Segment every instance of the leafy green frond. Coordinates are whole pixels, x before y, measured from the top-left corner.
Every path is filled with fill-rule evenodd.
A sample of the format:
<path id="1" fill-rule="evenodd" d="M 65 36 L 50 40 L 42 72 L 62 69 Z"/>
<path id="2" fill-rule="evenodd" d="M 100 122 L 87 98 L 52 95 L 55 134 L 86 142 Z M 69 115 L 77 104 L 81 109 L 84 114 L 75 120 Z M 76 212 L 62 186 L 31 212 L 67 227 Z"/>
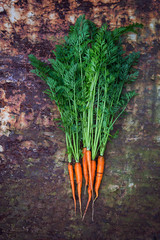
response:
<path id="1" fill-rule="evenodd" d="M 33 72 L 38 76 L 42 78 L 44 81 L 45 79 L 45 77 L 51 73 L 51 70 L 49 66 L 45 63 L 37 59 L 34 55 L 31 54 L 28 56 L 31 64 L 35 69 L 36 70 L 30 70 Z"/>
<path id="2" fill-rule="evenodd" d="M 142 28 L 143 26 L 143 25 L 138 23 L 135 23 L 131 24 L 125 27 L 115 28 L 112 32 L 112 37 L 116 40 L 118 40 L 120 36 L 129 32 L 137 33 L 137 28 Z"/>
<path id="3" fill-rule="evenodd" d="M 127 91 L 126 85 L 138 79 L 138 70 L 134 68 L 138 61 L 140 54 L 134 52 L 128 55 L 123 48 L 123 40 L 126 33 L 130 32 L 137 33 L 137 29 L 142 28 L 142 24 L 135 23 L 125 27 L 116 28 L 111 32 L 106 24 L 98 28 L 92 21 L 88 20 L 82 14 L 76 21 L 74 25 L 70 27 L 68 35 L 64 37 L 64 41 L 60 44 L 56 45 L 54 53 L 54 59 L 49 59 L 49 64 L 37 59 L 34 55 L 29 55 L 29 59 L 34 69 L 31 71 L 47 83 L 48 88 L 45 92 L 57 105 L 62 119 L 57 124 L 65 131 L 68 156 L 70 162 L 73 155 L 78 162 L 81 155 L 80 145 L 82 140 L 84 145 L 92 149 L 92 156 L 94 160 L 99 149 L 101 156 L 104 152 L 107 141 L 114 137 L 111 132 L 115 123 L 124 113 L 128 102 L 136 95 L 135 91 Z"/>

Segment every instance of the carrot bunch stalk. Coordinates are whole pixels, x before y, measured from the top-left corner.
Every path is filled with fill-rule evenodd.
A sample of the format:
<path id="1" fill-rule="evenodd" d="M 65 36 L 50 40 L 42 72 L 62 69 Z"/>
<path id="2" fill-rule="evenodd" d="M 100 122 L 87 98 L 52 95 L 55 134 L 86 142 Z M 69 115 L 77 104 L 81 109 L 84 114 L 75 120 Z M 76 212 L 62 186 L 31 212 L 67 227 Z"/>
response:
<path id="1" fill-rule="evenodd" d="M 92 22 L 87 20 L 83 14 L 77 20 L 74 26 L 71 27 L 68 34 L 65 38 L 63 43 L 56 45 L 54 52 L 55 58 L 48 59 L 50 64 L 37 59 L 34 55 L 29 55 L 30 62 L 35 69 L 31 71 L 47 83 L 48 88 L 45 92 L 58 107 L 60 114 L 60 119 L 55 119 L 58 123 L 59 127 L 64 130 L 66 138 L 66 143 L 68 158 L 68 169 L 74 203 L 75 213 L 76 211 L 76 194 L 74 182 L 76 178 L 78 197 L 81 217 L 82 215 L 82 203 L 81 199 L 82 185 L 82 178 L 81 155 L 82 159 L 83 173 L 85 181 L 85 190 L 88 185 L 88 201 L 82 217 L 83 221 L 92 198 L 94 203 L 98 196 L 104 170 L 105 161 L 103 156 L 106 148 L 107 142 L 115 136 L 111 132 L 115 123 L 123 114 L 130 100 L 136 95 L 135 91 L 126 91 L 126 84 L 135 81 L 138 75 L 138 71 L 134 67 L 138 60 L 140 54 L 136 53 L 124 54 L 121 36 L 129 32 L 136 32 L 136 28 L 141 28 L 142 24 L 134 23 L 124 27 L 116 28 L 112 31 L 108 30 L 108 27 L 104 25 L 99 28 Z M 97 170 L 95 184 L 94 183 L 96 164 L 95 160 L 98 155 Z M 82 156 L 81 146 L 85 146 Z M 71 163 L 74 158 L 75 164 L 75 168 Z"/>

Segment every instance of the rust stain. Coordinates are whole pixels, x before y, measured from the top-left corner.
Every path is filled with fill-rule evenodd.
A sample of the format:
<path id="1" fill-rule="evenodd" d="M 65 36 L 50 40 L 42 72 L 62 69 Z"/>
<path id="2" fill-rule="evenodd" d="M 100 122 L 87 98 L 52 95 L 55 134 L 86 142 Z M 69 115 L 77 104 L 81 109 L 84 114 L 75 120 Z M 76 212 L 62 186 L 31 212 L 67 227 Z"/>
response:
<path id="1" fill-rule="evenodd" d="M 8 94 L 8 90 L 5 91 L 3 88 L 0 88 L 0 98 L 1 102 L 0 111 L 0 136 L 4 135 L 9 136 L 9 135 L 12 130 L 17 130 L 15 131 L 27 129 L 33 124 L 39 124 L 37 125 L 42 126 L 49 127 L 54 126 L 53 120 L 53 113 L 56 118 L 57 116 L 57 110 L 55 106 L 55 104 L 44 103 L 44 106 L 42 106 L 42 101 L 37 94 L 34 97 L 36 101 L 34 102 L 31 98 L 32 103 L 26 102 L 29 97 L 27 92 L 25 93 L 24 94 L 23 89 L 17 88 L 19 89 L 12 89 L 9 96 L 7 96 Z M 39 106 L 39 107 L 35 109 L 35 106 Z M 48 112 L 49 114 L 51 116 L 48 116 Z M 21 85 L 18 86 L 21 87 Z"/>
<path id="2" fill-rule="evenodd" d="M 31 0 L 27 2 L 23 1 L 2 1 L 0 10 L 1 14 L 0 25 L 1 35 L 0 48 L 2 52 L 8 52 L 12 55 L 17 55 L 20 51 L 20 43 L 23 44 L 25 52 L 28 54 L 37 42 L 50 41 L 52 36 L 58 37 L 63 36 L 68 29 L 69 24 L 74 24 L 79 15 L 84 14 L 99 26 L 104 22 L 109 23 L 110 27 L 114 28 L 117 26 L 126 25 L 132 22 L 139 22 L 144 24 L 145 28 L 141 35 L 142 37 L 136 41 L 143 41 L 151 44 L 158 34 L 157 27 L 160 23 L 159 17 L 160 7 L 158 0 L 138 1 L 129 0 L 126 2 L 118 0 L 104 0 L 100 1 L 96 0 L 84 1 L 76 1 L 72 0 L 66 1 L 50 1 L 44 0 L 41 4 L 37 1 Z M 147 28 L 150 32 L 147 37 L 146 32 Z M 30 45 L 30 47 L 25 48 L 25 43 Z M 131 40 L 135 41 L 135 40 L 133 36 Z M 140 7 L 142 8 L 140 12 Z"/>

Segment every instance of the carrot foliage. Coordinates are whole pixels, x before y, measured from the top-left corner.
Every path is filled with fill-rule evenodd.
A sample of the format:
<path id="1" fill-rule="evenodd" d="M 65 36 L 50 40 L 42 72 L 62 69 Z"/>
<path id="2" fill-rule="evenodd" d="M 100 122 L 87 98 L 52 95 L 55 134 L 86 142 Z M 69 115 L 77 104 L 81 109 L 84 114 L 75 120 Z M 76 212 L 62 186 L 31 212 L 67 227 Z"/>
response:
<path id="1" fill-rule="evenodd" d="M 101 28 L 97 28 L 95 24 L 87 19 L 82 15 L 77 20 L 75 25 L 71 26 L 68 34 L 64 39 L 64 43 L 57 45 L 54 52 L 55 57 L 48 60 L 49 64 L 39 60 L 33 55 L 29 55 L 30 62 L 35 69 L 31 71 L 47 83 L 48 88 L 45 92 L 57 105 L 61 115 L 61 122 L 65 130 L 68 153 L 74 156 L 75 160 L 78 162 L 81 154 L 80 147 L 81 139 L 84 145 L 88 150 L 92 149 L 92 157 L 94 160 L 99 150 L 103 156 L 107 141 L 111 137 L 110 133 L 116 120 L 121 116 L 131 98 L 136 95 L 134 91 L 126 91 L 126 85 L 134 81 L 138 77 L 138 72 L 134 67 L 139 57 L 139 53 L 134 52 L 128 55 L 123 49 L 122 45 L 125 33 L 132 32 L 137 33 L 137 28 L 142 28 L 141 24 L 135 23 L 125 27 L 116 28 L 112 31 L 109 30 L 107 25 L 103 25 Z"/>
<path id="2" fill-rule="evenodd" d="M 138 51 L 127 54 L 123 48 L 124 40 L 128 32 L 137 33 L 137 29 L 142 28 L 141 24 L 135 23 L 125 27 L 116 28 L 111 31 L 107 25 L 103 25 L 99 28 L 92 22 L 88 20 L 83 15 L 79 17 L 74 25 L 70 27 L 68 34 L 64 39 L 63 43 L 56 45 L 54 52 L 53 50 L 54 57 L 46 63 L 38 59 L 33 55 L 29 55 L 30 64 L 35 68 L 31 71 L 45 81 L 48 86 L 45 92 L 57 105 L 61 116 L 60 122 L 65 132 L 68 157 L 70 163 L 73 156 L 76 162 L 80 161 L 82 145 L 92 152 L 92 158 L 94 161 L 98 153 L 103 156 L 108 140 L 114 137 L 111 133 L 116 122 L 124 113 L 129 102 L 136 94 L 136 92 L 127 90 L 127 86 L 136 80 L 138 75 L 138 70 L 134 67 L 137 63 L 140 55 Z"/>

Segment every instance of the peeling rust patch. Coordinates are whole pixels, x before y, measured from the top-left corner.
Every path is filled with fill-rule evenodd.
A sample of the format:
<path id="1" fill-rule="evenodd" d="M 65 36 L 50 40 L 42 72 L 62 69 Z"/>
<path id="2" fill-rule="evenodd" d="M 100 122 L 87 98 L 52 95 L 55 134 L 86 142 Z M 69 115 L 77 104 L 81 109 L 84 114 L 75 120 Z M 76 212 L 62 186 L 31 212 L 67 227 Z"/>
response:
<path id="1" fill-rule="evenodd" d="M 28 88 L 25 84 L 19 84 L 15 89 L 15 85 L 12 83 L 7 83 L 9 84 L 5 84 L 6 88 L 4 92 L 3 86 L 2 84 L 0 89 L 1 97 L 1 110 L 0 108 L 1 116 L 1 130 L 0 135 L 6 134 L 8 136 L 11 130 L 20 130 L 29 128 L 35 124 L 41 125 L 42 126 L 49 127 L 53 126 L 53 116 L 54 115 L 50 114 L 51 108 L 56 109 L 52 104 L 50 105 L 44 101 L 44 106 L 40 105 L 42 104 L 42 100 L 38 97 L 38 92 L 33 94 L 32 90 Z M 41 95 L 43 93 L 40 93 L 40 97 Z M 47 116 L 50 115 L 50 117 Z"/>

